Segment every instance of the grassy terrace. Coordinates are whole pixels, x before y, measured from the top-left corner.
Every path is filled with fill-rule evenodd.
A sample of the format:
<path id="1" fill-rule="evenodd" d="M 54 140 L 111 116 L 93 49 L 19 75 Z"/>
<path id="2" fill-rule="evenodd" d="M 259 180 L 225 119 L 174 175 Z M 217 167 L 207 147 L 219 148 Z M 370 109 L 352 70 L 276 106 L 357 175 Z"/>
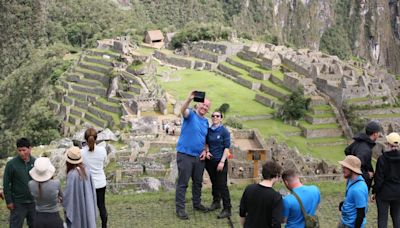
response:
<path id="1" fill-rule="evenodd" d="M 272 95 L 260 92 L 258 92 L 258 94 L 264 97 L 266 97 L 273 101 L 278 103 L 281 104 L 282 104 L 282 101 L 280 100 L 276 97 L 272 96 Z"/>
<path id="2" fill-rule="evenodd" d="M 196 60 L 198 61 L 211 63 L 213 63 L 206 60 L 201 59 L 190 56 L 182 56 L 174 54 L 173 51 L 166 49 L 160 49 L 162 50 L 157 50 L 165 54 L 170 57 L 174 57 L 180 59 L 191 60 L 196 61 Z M 210 52 L 214 54 L 216 53 Z"/>
<path id="3" fill-rule="evenodd" d="M 120 104 L 118 103 L 111 102 L 102 97 L 98 97 L 97 101 L 102 102 L 100 103 L 106 104 L 110 106 L 116 107 L 120 107 Z"/>
<path id="4" fill-rule="evenodd" d="M 342 137 L 325 137 L 323 138 L 313 138 L 307 139 L 307 142 L 310 143 L 331 143 L 342 142 L 344 144 L 346 143 L 346 139 Z"/>
<path id="5" fill-rule="evenodd" d="M 88 49 L 91 51 L 97 52 L 109 55 L 115 58 L 118 58 L 120 55 L 121 54 L 112 50 L 96 49 Z"/>
<path id="6" fill-rule="evenodd" d="M 144 64 L 142 63 L 138 65 L 131 65 L 133 64 L 129 65 L 129 69 L 134 70 L 135 71 L 143 68 L 144 66 Z"/>
<path id="7" fill-rule="evenodd" d="M 315 105 L 317 106 L 313 106 L 310 108 L 316 110 L 321 111 L 330 111 L 333 109 L 328 105 Z"/>
<path id="8" fill-rule="evenodd" d="M 105 70 L 110 70 L 111 72 L 112 68 L 112 67 L 97 63 L 93 62 L 81 61 L 81 63 L 86 65 L 93 66 L 101 68 Z"/>
<path id="9" fill-rule="evenodd" d="M 227 67 L 232 69 L 240 73 L 243 78 L 252 82 L 257 82 L 262 84 L 283 94 L 288 95 L 292 93 L 288 90 L 287 89 L 275 84 L 270 81 L 260 80 L 254 78 L 249 75 L 249 74 L 250 73 L 243 69 L 230 64 L 226 62 L 222 62 L 224 63 L 220 63 Z"/>
<path id="10" fill-rule="evenodd" d="M 384 97 L 362 97 L 360 98 L 354 98 L 346 100 L 349 104 L 355 103 L 368 101 L 373 100 L 380 100 Z"/>
<path id="11" fill-rule="evenodd" d="M 389 114 L 376 114 L 368 115 L 365 117 L 372 118 L 382 119 L 385 118 L 400 118 L 400 113 L 391 113 Z"/>
<path id="12" fill-rule="evenodd" d="M 306 113 L 306 115 L 310 116 L 314 118 L 322 118 L 335 117 L 335 114 L 332 112 L 325 112 L 327 113 L 319 114 Z"/>
<path id="13" fill-rule="evenodd" d="M 75 67 L 74 67 L 76 71 L 83 73 L 94 74 L 96 75 L 103 76 L 103 77 L 106 76 L 106 75 L 100 72 L 91 70 L 77 66 Z"/>
<path id="14" fill-rule="evenodd" d="M 96 80 L 86 78 L 82 77 L 81 79 L 80 77 L 80 81 L 84 81 L 96 84 L 98 88 L 99 87 L 104 88 L 106 87 L 100 82 Z"/>
<path id="15" fill-rule="evenodd" d="M 90 55 L 86 55 L 88 58 L 102 60 L 108 62 L 113 62 L 113 60 L 111 59 L 101 57 L 103 56 Z"/>
<path id="16" fill-rule="evenodd" d="M 153 54 L 156 49 L 148 48 L 149 47 L 140 46 L 139 49 L 135 50 L 135 52 L 139 53 L 139 54 L 148 56 L 149 55 Z"/>
<path id="17" fill-rule="evenodd" d="M 190 91 L 195 90 L 205 91 L 207 98 L 211 99 L 212 103 L 211 111 L 217 108 L 222 104 L 227 103 L 231 106 L 227 114 L 228 115 L 253 116 L 261 114 L 270 114 L 274 112 L 274 110 L 259 103 L 254 100 L 256 92 L 242 86 L 230 80 L 207 71 L 197 71 L 188 69 L 182 70 L 176 71 L 170 76 L 171 80 L 167 82 L 159 80 L 161 78 L 157 77 L 157 78 L 164 89 L 174 96 L 176 99 L 183 100 L 187 97 Z"/>
<path id="18" fill-rule="evenodd" d="M 103 120 L 92 114 L 86 110 L 84 109 L 82 109 L 76 106 L 71 106 L 71 110 L 72 109 L 79 111 L 83 113 L 85 113 L 85 117 L 87 115 L 92 117 L 97 120 L 105 124 L 107 122 Z M 88 122 L 97 126 L 97 125 L 92 122 L 89 120 L 85 118 L 81 118 L 83 121 Z M 75 117 L 78 118 L 80 117 Z"/>
<path id="19" fill-rule="evenodd" d="M 337 161 L 342 160 L 343 158 L 343 152 L 345 147 L 346 142 L 344 138 L 339 137 L 325 138 L 319 138 L 307 139 L 302 136 L 288 136 L 284 133 L 297 132 L 301 132 L 300 128 L 292 126 L 285 124 L 280 120 L 272 119 L 267 120 L 252 120 L 243 122 L 245 128 L 255 128 L 259 130 L 262 136 L 266 139 L 273 137 L 277 139 L 280 143 L 284 142 L 291 147 L 296 147 L 303 154 L 309 154 L 316 158 L 322 158 L 326 160 L 329 164 L 337 165 Z M 343 142 L 343 144 L 336 145 L 332 146 L 313 146 L 313 144 L 334 143 L 336 142 Z"/>
<path id="20" fill-rule="evenodd" d="M 313 125 L 305 121 L 299 121 L 299 124 L 303 127 L 307 129 L 315 129 L 313 130 L 320 129 L 328 129 L 339 128 L 338 124 L 334 123 L 330 124 L 315 124 Z"/>
<path id="21" fill-rule="evenodd" d="M 250 67 L 254 70 L 261 71 L 259 72 L 265 73 L 269 73 L 281 80 L 283 81 L 284 77 L 284 74 L 279 70 L 274 70 L 266 69 L 256 63 L 249 61 L 243 59 L 237 56 L 232 56 L 234 57 L 229 57 L 233 60 L 242 64 Z"/>

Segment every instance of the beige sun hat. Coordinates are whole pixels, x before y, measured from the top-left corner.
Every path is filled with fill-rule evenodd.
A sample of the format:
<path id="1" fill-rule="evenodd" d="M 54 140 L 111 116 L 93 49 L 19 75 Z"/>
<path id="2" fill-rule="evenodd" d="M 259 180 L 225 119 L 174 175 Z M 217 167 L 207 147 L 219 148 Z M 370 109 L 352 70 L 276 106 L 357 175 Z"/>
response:
<path id="1" fill-rule="evenodd" d="M 400 144 L 400 135 L 398 133 L 394 132 L 390 133 L 390 134 L 386 136 L 386 139 L 388 143 L 394 146 L 399 146 Z"/>
<path id="2" fill-rule="evenodd" d="M 351 170 L 356 173 L 361 175 L 362 173 L 360 167 L 361 169 L 361 162 L 359 158 L 353 155 L 348 155 L 343 161 L 339 161 L 339 165 L 340 163 L 342 166 L 347 168 Z"/>
<path id="3" fill-rule="evenodd" d="M 67 148 L 66 155 L 66 161 L 70 163 L 71 164 L 77 164 L 81 163 L 83 159 L 82 158 L 80 150 L 78 147 L 72 147 L 68 149 Z"/>
<path id="4" fill-rule="evenodd" d="M 50 159 L 46 157 L 40 157 L 36 159 L 34 163 L 34 167 L 29 171 L 29 173 L 33 180 L 40 182 L 44 182 L 52 178 L 54 174 L 55 170 L 55 168 L 51 163 Z"/>

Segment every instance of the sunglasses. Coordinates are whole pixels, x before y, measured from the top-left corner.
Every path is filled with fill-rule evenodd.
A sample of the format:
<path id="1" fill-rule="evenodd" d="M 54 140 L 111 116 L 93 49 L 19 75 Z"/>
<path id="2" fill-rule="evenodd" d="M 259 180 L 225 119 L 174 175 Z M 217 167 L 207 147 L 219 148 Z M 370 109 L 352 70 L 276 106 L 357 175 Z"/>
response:
<path id="1" fill-rule="evenodd" d="M 220 116 L 220 115 L 211 115 L 212 118 L 216 117 L 215 118 L 221 117 Z"/>

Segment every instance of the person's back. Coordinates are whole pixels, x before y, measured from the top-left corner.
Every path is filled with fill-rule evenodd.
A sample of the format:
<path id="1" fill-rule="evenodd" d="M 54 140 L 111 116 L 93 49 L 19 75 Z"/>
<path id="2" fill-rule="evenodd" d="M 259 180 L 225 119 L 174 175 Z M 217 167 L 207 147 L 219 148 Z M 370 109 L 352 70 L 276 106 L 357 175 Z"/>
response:
<path id="1" fill-rule="evenodd" d="M 89 151 L 89 147 L 88 146 L 84 147 L 81 151 L 83 159 L 83 163 L 88 167 L 92 176 L 95 186 L 96 189 L 99 188 L 106 186 L 106 179 L 104 171 L 104 166 L 107 159 L 107 153 L 105 148 L 97 145 L 94 147 L 94 151 Z"/>
<path id="2" fill-rule="evenodd" d="M 275 224 L 280 225 L 280 212 L 282 208 L 282 196 L 271 187 L 263 186 L 259 184 L 252 184 L 247 187 L 244 192 L 243 196 L 241 200 L 240 209 L 240 213 L 241 217 L 246 217 L 244 227 L 277 227 L 273 225 Z M 279 209 L 275 210 L 279 212 L 277 215 L 270 216 L 276 208 L 281 208 Z M 244 214 L 246 211 L 247 215 Z"/>
<path id="3" fill-rule="evenodd" d="M 305 225 L 305 220 L 299 202 L 293 194 L 290 194 L 285 197 L 283 201 L 284 203 L 284 209 L 283 216 L 287 218 L 286 225 L 287 228 L 291 228 L 304 227 Z M 302 186 L 295 188 L 292 190 L 299 196 L 306 211 L 310 215 L 315 215 L 317 209 L 320 202 L 320 191 L 315 185 L 309 186 L 302 185 Z"/>
<path id="4" fill-rule="evenodd" d="M 40 184 L 42 186 L 40 186 L 42 194 L 39 194 L 39 182 L 32 180 L 29 183 L 29 188 L 31 193 L 35 200 L 36 206 L 36 211 L 41 212 L 57 212 L 59 211 L 58 206 L 58 197 L 60 193 L 60 181 L 58 180 L 49 180 Z"/>

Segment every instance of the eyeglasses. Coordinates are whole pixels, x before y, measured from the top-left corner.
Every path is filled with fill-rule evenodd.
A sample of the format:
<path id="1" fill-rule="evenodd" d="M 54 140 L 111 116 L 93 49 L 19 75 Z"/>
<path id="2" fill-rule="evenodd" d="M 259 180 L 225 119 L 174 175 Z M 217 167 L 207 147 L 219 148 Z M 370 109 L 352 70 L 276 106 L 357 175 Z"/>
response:
<path id="1" fill-rule="evenodd" d="M 211 115 L 212 118 L 219 118 L 221 116 L 219 115 Z"/>

